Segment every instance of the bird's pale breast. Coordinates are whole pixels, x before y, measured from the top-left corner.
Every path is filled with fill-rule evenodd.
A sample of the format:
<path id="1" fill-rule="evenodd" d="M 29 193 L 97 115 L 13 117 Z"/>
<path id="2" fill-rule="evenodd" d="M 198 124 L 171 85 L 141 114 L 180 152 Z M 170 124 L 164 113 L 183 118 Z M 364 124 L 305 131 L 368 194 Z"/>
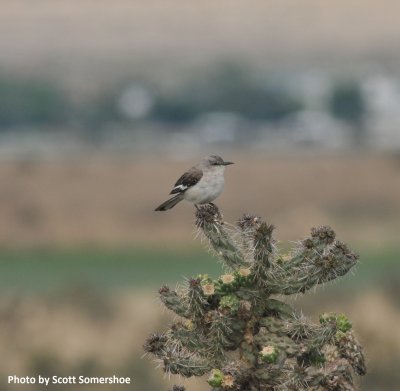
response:
<path id="1" fill-rule="evenodd" d="M 184 193 L 184 198 L 189 201 L 198 204 L 209 203 L 216 199 L 221 193 L 223 191 L 224 185 L 223 167 L 216 167 L 204 173 L 203 177 L 201 179 L 196 185 L 189 189 Z"/>

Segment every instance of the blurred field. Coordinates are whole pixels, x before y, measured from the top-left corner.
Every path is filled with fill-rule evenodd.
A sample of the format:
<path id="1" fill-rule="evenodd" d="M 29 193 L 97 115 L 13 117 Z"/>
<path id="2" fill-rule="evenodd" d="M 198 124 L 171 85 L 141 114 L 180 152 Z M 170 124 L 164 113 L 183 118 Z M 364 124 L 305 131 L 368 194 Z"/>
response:
<path id="1" fill-rule="evenodd" d="M 317 0 L 192 1 L 188 0 L 113 1 L 77 0 L 2 0 L 0 22 L 0 357 L 0 391 L 19 390 L 23 388 L 6 384 L 6 375 L 43 375 L 132 376 L 133 386 L 103 386 L 103 390 L 168 391 L 174 382 L 187 384 L 187 391 L 207 391 L 204 380 L 167 379 L 143 353 L 142 344 L 149 333 L 165 327 L 173 318 L 157 301 L 157 288 L 166 283 L 172 285 L 201 272 L 217 277 L 222 271 L 193 227 L 193 206 L 183 203 L 167 213 L 155 213 L 154 208 L 164 201 L 177 177 L 204 154 L 217 153 L 237 164 L 227 169 L 225 191 L 216 202 L 231 225 L 245 212 L 257 214 L 276 226 L 276 236 L 284 249 L 308 234 L 311 226 L 330 225 L 350 247 L 361 254 L 361 262 L 354 274 L 291 302 L 316 320 L 319 311 L 347 312 L 366 350 L 368 374 L 361 385 L 364 391 L 398 391 L 400 382 L 400 237 L 400 144 L 394 142 L 399 122 L 399 71 L 400 5 L 399 1 L 339 0 L 332 2 Z M 64 386 L 53 389 L 95 391 L 101 387 Z M 23 386 L 24 391 L 39 391 L 40 386 Z M 362 130 L 362 138 L 355 140 L 352 133 Z M 334 110 L 334 94 L 342 111 Z M 274 105 L 286 115 L 276 116 Z"/>
<path id="2" fill-rule="evenodd" d="M 166 281 L 173 286 L 183 278 L 204 271 L 216 276 L 222 271 L 205 250 L 187 251 L 129 249 L 123 250 L 80 249 L 75 251 L 55 249 L 51 250 L 9 250 L 0 252 L 0 354 L 4 358 L 0 373 L 3 378 L 10 373 L 22 374 L 65 375 L 107 376 L 114 374 L 133 377 L 133 389 L 122 385 L 106 387 L 110 390 L 165 391 L 173 384 L 184 380 L 165 378 L 149 359 L 143 358 L 142 343 L 150 332 L 164 328 L 172 319 L 172 315 L 164 311 L 156 299 L 156 289 Z M 319 312 L 328 311 L 348 312 L 367 351 L 369 374 L 362 385 L 365 390 L 396 391 L 399 379 L 394 371 L 400 359 L 399 309 L 398 260 L 400 249 L 382 251 L 363 251 L 362 262 L 354 276 L 348 276 L 341 281 L 294 300 L 294 306 L 315 318 Z M 191 391 L 205 391 L 208 387 L 200 380 L 185 381 Z M 62 390 L 99 389 L 95 387 L 62 386 Z M 3 385 L 1 390 L 15 390 L 19 387 Z M 39 391 L 40 387 L 30 386 L 23 389 Z"/>
<path id="3" fill-rule="evenodd" d="M 155 213 L 153 209 L 164 200 L 179 174 L 191 166 L 198 157 L 177 163 L 166 158 L 110 158 L 82 157 L 76 160 L 52 161 L 29 159 L 21 161 L 1 161 L 0 167 L 0 244 L 5 247 L 22 246 L 74 246 L 88 244 L 107 246 L 146 244 L 168 246 L 180 245 L 191 246 L 193 242 L 193 207 L 185 203 L 180 204 L 172 211 L 165 213 Z M 356 245 L 382 246 L 397 243 L 400 229 L 400 164 L 398 158 L 382 155 L 347 154 L 342 156 L 306 155 L 270 155 L 254 154 L 250 156 L 226 151 L 224 157 L 237 163 L 226 171 L 226 190 L 217 202 L 224 213 L 226 220 L 233 223 L 245 212 L 258 214 L 277 226 L 277 235 L 280 240 L 297 240 L 307 234 L 311 226 L 324 224 L 331 225 L 338 233 L 339 237 Z"/>
<path id="4" fill-rule="evenodd" d="M 202 248 L 194 248 L 190 250 L 182 248 L 169 249 L 141 248 L 90 248 L 72 249 L 49 248 L 45 249 L 26 249 L 0 250 L 0 291 L 9 294 L 35 294 L 44 295 L 63 292 L 73 289 L 80 289 L 84 287 L 109 295 L 121 290 L 156 290 L 165 283 L 174 285 L 179 280 L 206 273 L 215 278 L 221 274 L 221 267 L 210 253 Z M 395 282 L 400 248 L 395 247 L 377 250 L 364 248 L 361 254 L 362 263 L 355 276 L 349 276 L 340 282 L 340 288 L 356 290 L 366 288 L 373 284 L 396 290 Z"/>
<path id="5" fill-rule="evenodd" d="M 0 47 L 2 66 L 14 72 L 49 75 L 62 78 L 71 90 L 92 91 L 101 83 L 109 81 L 118 74 L 140 70 L 162 78 L 173 70 L 176 78 L 181 76 L 176 67 L 198 66 L 222 58 L 240 58 L 247 62 L 255 62 L 290 67 L 294 64 L 323 64 L 327 66 L 350 67 L 354 60 L 368 61 L 375 59 L 398 62 L 399 58 L 396 48 L 400 32 L 398 21 L 399 3 L 393 0 L 382 2 L 371 0 L 339 0 L 332 2 L 313 0 L 304 0 L 300 3 L 287 0 L 221 1 L 203 1 L 200 5 L 197 1 L 170 0 L 167 5 L 164 0 L 153 0 L 149 2 L 120 0 L 112 2 L 102 1 L 83 1 L 21 0 L 15 1 L 2 1 L 2 11 L 0 15 Z"/>
<path id="6" fill-rule="evenodd" d="M 151 331 L 164 328 L 172 316 L 162 310 L 156 299 L 157 288 L 166 282 L 173 286 L 184 277 L 205 273 L 217 276 L 222 270 L 196 237 L 193 225 L 193 206 L 183 203 L 168 213 L 156 213 L 152 210 L 166 197 L 178 174 L 189 167 L 195 159 L 176 161 L 164 154 L 157 157 L 100 157 L 93 155 L 65 160 L 26 159 L 0 162 L 0 293 L 0 355 L 7 358 L 0 368 L 0 374 L 68 374 L 133 376 L 134 391 L 164 391 L 171 385 L 149 360 L 141 358 L 143 340 Z M 227 221 L 233 223 L 244 212 L 255 212 L 277 226 L 276 236 L 286 248 L 309 232 L 311 225 L 330 224 L 340 237 L 361 254 L 362 261 L 355 274 L 296 301 L 295 306 L 314 316 L 321 311 L 345 311 L 350 315 L 367 351 L 369 374 L 362 385 L 365 390 L 397 391 L 399 379 L 395 369 L 400 360 L 398 259 L 400 255 L 398 236 L 400 228 L 400 163 L 396 156 L 353 153 L 338 155 L 255 153 L 251 156 L 235 151 L 223 150 L 223 156 L 237 163 L 227 170 L 226 190 L 218 201 Z M 204 391 L 208 388 L 200 381 L 188 381 L 188 390 Z M 18 389 L 3 384 L 1 390 Z M 120 385 L 110 389 L 129 389 Z M 80 388 L 63 386 L 63 390 Z"/>
<path id="7" fill-rule="evenodd" d="M 159 99 L 158 93 L 203 83 L 221 64 L 224 75 L 232 62 L 252 76 L 264 75 L 260 82 L 269 82 L 275 97 L 274 79 L 281 75 L 294 83 L 318 81 L 336 86 L 336 78 L 358 77 L 361 88 L 372 76 L 396 90 L 400 57 L 397 49 L 400 33 L 398 1 L 351 0 L 330 2 L 313 0 L 202 1 L 88 1 L 19 0 L 2 2 L 0 17 L 0 81 L 4 105 L 0 167 L 0 349 L 0 375 L 43 375 L 132 376 L 133 386 L 108 386 L 106 390 L 165 391 L 173 384 L 147 358 L 143 358 L 142 343 L 151 331 L 163 328 L 173 318 L 157 303 L 157 288 L 166 282 L 173 286 L 184 278 L 204 272 L 216 276 L 222 271 L 209 252 L 202 246 L 193 226 L 193 206 L 183 203 L 168 213 L 154 213 L 154 208 L 165 200 L 178 175 L 198 160 L 205 145 L 185 149 L 185 136 L 192 137 L 196 126 L 189 122 L 180 127 L 156 116 L 148 128 L 113 115 L 125 87 L 140 81 Z M 310 227 L 325 224 L 333 227 L 341 239 L 361 254 L 361 262 L 356 273 L 294 301 L 294 305 L 316 319 L 320 311 L 347 311 L 366 350 L 368 374 L 361 385 L 363 390 L 398 391 L 400 358 L 399 301 L 400 155 L 374 152 L 373 136 L 397 127 L 393 96 L 389 94 L 390 103 L 375 119 L 373 107 L 365 107 L 366 143 L 355 152 L 346 142 L 340 152 L 328 152 L 317 145 L 330 146 L 330 139 L 300 150 L 289 149 L 293 143 L 276 152 L 265 137 L 262 144 L 245 148 L 240 142 L 257 136 L 256 123 L 252 123 L 233 149 L 216 142 L 205 153 L 218 153 L 237 164 L 227 169 L 225 193 L 217 200 L 226 220 L 233 224 L 244 212 L 255 213 L 276 226 L 276 235 L 284 248 L 308 234 Z M 132 137 L 123 154 L 107 155 L 96 148 L 96 142 L 112 143 L 125 132 Z M 280 125 L 269 121 L 269 127 L 258 129 L 274 140 Z M 189 391 L 207 391 L 202 379 L 186 382 Z M 20 390 L 1 381 L 0 391 Z M 37 143 L 37 155 L 29 153 L 29 142 Z M 152 148 L 143 135 L 154 131 Z M 18 137 L 41 132 L 47 137 Z M 78 386 L 61 386 L 61 390 L 79 390 Z M 176 94 L 173 105 L 188 96 Z M 168 137 L 181 143 L 164 145 Z M 89 391 L 100 388 L 85 386 L 80 389 Z M 119 136 L 113 133 L 119 126 L 123 131 Z M 59 142 L 53 150 L 51 136 Z M 235 74 L 228 83 L 239 83 Z M 35 113 L 45 122 L 34 122 Z M 72 147 L 85 139 L 85 146 Z M 41 390 L 36 385 L 23 390 Z"/>
<path id="8" fill-rule="evenodd" d="M 68 241 L 51 245 L 33 248 L 26 241 L 23 248 L 15 245 L 0 249 L 0 354 L 5 357 L 0 372 L 3 378 L 10 373 L 25 374 L 106 376 L 114 374 L 133 377 L 134 391 L 165 391 L 175 382 L 183 382 L 178 379 L 169 380 L 146 358 L 142 358 L 142 342 L 151 331 L 164 328 L 172 316 L 162 309 L 156 298 L 157 288 L 166 282 L 172 285 L 186 277 L 206 272 L 213 276 L 221 274 L 220 267 L 208 252 L 182 223 L 181 243 L 176 237 L 173 245 L 182 244 L 176 248 L 172 246 L 168 235 L 160 233 L 161 241 L 148 241 L 148 246 L 132 247 L 107 246 L 94 239 L 91 245 Z M 397 390 L 398 378 L 395 369 L 400 359 L 399 308 L 398 260 L 400 255 L 399 247 L 375 247 L 374 242 L 364 241 L 361 250 L 361 263 L 356 273 L 304 297 L 298 297 L 293 305 L 314 317 L 321 311 L 344 311 L 349 314 L 367 351 L 369 374 L 363 385 L 364 390 Z M 205 391 L 207 387 L 201 380 L 184 381 L 192 391 Z M 189 227 L 192 223 L 192 208 L 182 206 L 181 212 L 177 211 Z M 62 386 L 64 390 L 79 390 L 78 386 Z M 13 390 L 17 387 L 2 385 L 3 390 Z M 121 385 L 106 389 L 131 389 Z M 34 386 L 24 389 L 39 390 Z M 98 389 L 85 386 L 85 390 Z"/>

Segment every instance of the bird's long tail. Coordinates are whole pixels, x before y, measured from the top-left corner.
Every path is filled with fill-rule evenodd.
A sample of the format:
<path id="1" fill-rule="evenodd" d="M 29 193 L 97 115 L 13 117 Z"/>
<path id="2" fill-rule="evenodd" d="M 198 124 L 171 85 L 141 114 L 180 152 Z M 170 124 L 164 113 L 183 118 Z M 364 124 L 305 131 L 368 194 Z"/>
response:
<path id="1" fill-rule="evenodd" d="M 177 194 L 177 195 L 166 201 L 156 208 L 155 211 L 164 211 L 168 210 L 172 208 L 183 199 L 183 194 Z"/>

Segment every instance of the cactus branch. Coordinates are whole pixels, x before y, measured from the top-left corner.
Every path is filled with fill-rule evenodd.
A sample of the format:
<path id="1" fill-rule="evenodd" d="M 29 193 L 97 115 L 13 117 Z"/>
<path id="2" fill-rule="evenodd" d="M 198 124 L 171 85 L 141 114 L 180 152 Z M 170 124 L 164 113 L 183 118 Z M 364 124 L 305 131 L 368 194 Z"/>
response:
<path id="1" fill-rule="evenodd" d="M 228 268 L 233 269 L 241 266 L 246 267 L 247 263 L 239 249 L 235 244 L 225 228 L 222 216 L 217 207 L 213 204 L 206 204 L 206 205 L 199 207 L 196 212 L 196 226 L 201 229 L 206 237 L 209 241 L 212 247 L 223 262 Z"/>

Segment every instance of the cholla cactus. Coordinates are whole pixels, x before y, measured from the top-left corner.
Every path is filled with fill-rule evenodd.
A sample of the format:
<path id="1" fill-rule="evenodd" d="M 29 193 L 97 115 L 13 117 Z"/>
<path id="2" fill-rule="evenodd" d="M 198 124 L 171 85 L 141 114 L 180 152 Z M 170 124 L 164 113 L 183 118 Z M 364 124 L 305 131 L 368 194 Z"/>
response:
<path id="1" fill-rule="evenodd" d="M 227 228 L 217 207 L 213 203 L 198 207 L 196 225 L 202 231 L 226 269 L 226 273 L 214 280 L 206 275 L 200 275 L 189 280 L 184 288 L 176 291 L 164 286 L 159 291 L 161 299 L 165 306 L 177 314 L 179 318 L 168 331 L 151 335 L 143 348 L 158 359 L 167 373 L 186 377 L 207 375 L 208 383 L 213 391 L 233 390 L 240 391 L 326 390 L 345 391 L 354 390 L 353 374 L 364 375 L 366 371 L 362 349 L 354 336 L 351 323 L 344 314 L 321 314 L 319 324 L 314 324 L 287 304 L 271 296 L 303 293 L 315 286 L 344 275 L 357 263 L 358 257 L 341 242 L 335 241 L 335 232 L 329 227 L 312 228 L 310 237 L 300 241 L 290 255 L 282 256 L 277 250 L 272 236 L 273 228 L 255 216 L 244 215 L 234 230 Z M 184 390 L 178 386 L 174 386 L 174 390 Z"/>

